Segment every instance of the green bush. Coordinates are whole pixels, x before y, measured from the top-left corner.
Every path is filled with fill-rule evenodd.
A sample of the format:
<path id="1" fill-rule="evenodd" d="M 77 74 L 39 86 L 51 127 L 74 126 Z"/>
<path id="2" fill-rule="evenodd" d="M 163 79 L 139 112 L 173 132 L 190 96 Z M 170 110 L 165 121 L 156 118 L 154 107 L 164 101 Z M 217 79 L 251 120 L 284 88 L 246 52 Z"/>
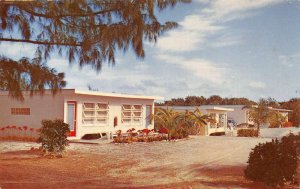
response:
<path id="1" fill-rule="evenodd" d="M 237 132 L 237 136 L 240 137 L 257 137 L 258 135 L 258 130 L 254 129 L 239 129 Z"/>
<path id="2" fill-rule="evenodd" d="M 276 139 L 271 142 L 267 142 L 262 144 L 257 145 L 250 153 L 248 161 L 248 165 L 244 171 L 246 178 L 254 181 L 258 181 L 263 182 L 270 186 L 275 187 L 281 187 L 288 182 L 292 183 L 296 183 L 296 178 L 298 159 L 299 155 L 300 141 L 300 134 L 296 135 L 290 134 L 289 136 L 283 137 L 281 141 Z"/>
<path id="3" fill-rule="evenodd" d="M 40 132 L 40 136 L 37 142 L 42 144 L 42 149 L 46 152 L 54 153 L 55 154 L 59 154 L 65 150 L 65 147 L 68 143 L 67 137 L 69 132 L 70 132 L 68 124 L 64 123 L 63 120 L 58 120 L 58 119 L 53 121 L 51 120 L 43 120 L 42 123 L 42 127 Z"/>

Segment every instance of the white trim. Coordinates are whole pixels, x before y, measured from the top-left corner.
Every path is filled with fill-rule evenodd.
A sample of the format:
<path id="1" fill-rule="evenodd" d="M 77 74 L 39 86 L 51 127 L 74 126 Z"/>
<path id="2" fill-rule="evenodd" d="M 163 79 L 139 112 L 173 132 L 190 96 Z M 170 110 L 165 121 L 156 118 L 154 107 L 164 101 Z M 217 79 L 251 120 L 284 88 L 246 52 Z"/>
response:
<path id="1" fill-rule="evenodd" d="M 75 89 L 74 93 L 76 94 L 87 95 L 104 96 L 110 97 L 127 98 L 144 99 L 161 100 L 165 99 L 163 97 L 155 96 L 151 96 L 135 95 L 125 94 L 111 93 L 107 93 L 95 91 L 80 91 Z"/>
<path id="2" fill-rule="evenodd" d="M 164 97 L 158 96 L 154 96 L 136 95 L 129 94 L 111 93 L 95 91 L 82 91 L 74 89 L 62 89 L 57 92 L 57 95 L 72 95 L 76 94 L 81 95 L 86 95 L 103 96 L 107 97 L 126 98 L 141 99 L 156 100 L 164 100 Z M 0 96 L 8 96 L 10 92 L 6 91 L 1 91 L 0 89 Z M 47 89 L 46 89 L 43 94 L 44 95 L 53 95 L 51 90 Z M 23 96 L 28 96 L 30 95 L 30 91 L 22 91 Z M 35 92 L 34 90 L 34 96 L 36 93 Z M 38 92 L 37 94 L 39 94 Z"/>
<path id="3" fill-rule="evenodd" d="M 270 111 L 271 110 L 282 112 L 292 112 L 292 110 L 285 109 L 277 108 L 269 107 Z"/>
<path id="4" fill-rule="evenodd" d="M 228 108 L 214 107 L 210 107 L 208 108 L 204 108 L 207 110 L 214 110 L 227 111 L 234 111 L 234 109 Z"/>

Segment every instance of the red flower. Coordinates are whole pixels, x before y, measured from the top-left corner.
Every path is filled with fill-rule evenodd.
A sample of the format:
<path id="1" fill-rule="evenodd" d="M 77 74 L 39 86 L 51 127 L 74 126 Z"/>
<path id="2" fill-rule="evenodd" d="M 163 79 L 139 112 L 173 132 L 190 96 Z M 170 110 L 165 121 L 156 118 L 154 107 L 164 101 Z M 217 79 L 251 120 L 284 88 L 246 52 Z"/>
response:
<path id="1" fill-rule="evenodd" d="M 34 130 L 34 128 L 30 128 L 29 130 L 33 132 Z"/>
<path id="2" fill-rule="evenodd" d="M 160 128 L 158 132 L 164 134 L 168 134 L 168 129 L 161 127 L 163 128 Z"/>
<path id="3" fill-rule="evenodd" d="M 10 128 L 16 129 L 18 127 L 14 125 L 15 126 L 13 126 Z"/>
<path id="4" fill-rule="evenodd" d="M 127 130 L 127 134 L 128 133 L 132 132 L 132 129 L 128 129 L 130 130 Z"/>
<path id="5" fill-rule="evenodd" d="M 8 126 L 6 126 L 7 129 L 8 127 L 8 129 L 12 127 Z"/>
<path id="6" fill-rule="evenodd" d="M 27 126 L 23 126 L 23 128 L 25 131 L 29 128 Z"/>
<path id="7" fill-rule="evenodd" d="M 147 134 L 151 131 L 149 129 L 143 129 L 142 132 Z"/>
<path id="8" fill-rule="evenodd" d="M 22 130 L 22 128 L 20 127 L 17 128 L 20 130 Z"/>
<path id="9" fill-rule="evenodd" d="M 2 128 L 1 129 L 1 130 L 5 130 L 5 127 L 4 127 Z"/>

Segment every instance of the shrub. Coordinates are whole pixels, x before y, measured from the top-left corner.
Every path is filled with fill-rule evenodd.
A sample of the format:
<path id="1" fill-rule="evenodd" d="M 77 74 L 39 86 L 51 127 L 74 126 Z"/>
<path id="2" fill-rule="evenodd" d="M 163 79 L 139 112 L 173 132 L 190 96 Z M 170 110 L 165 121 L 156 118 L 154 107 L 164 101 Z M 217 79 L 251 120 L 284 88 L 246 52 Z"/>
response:
<path id="1" fill-rule="evenodd" d="M 225 135 L 225 132 L 213 132 L 215 133 L 211 133 L 210 136 L 220 136 Z"/>
<path id="2" fill-rule="evenodd" d="M 293 123 L 291 122 L 285 122 L 283 125 L 284 128 L 293 127 Z"/>
<path id="3" fill-rule="evenodd" d="M 80 139 L 87 140 L 92 140 L 101 138 L 101 137 L 100 133 L 96 133 L 92 134 L 86 134 Z"/>
<path id="4" fill-rule="evenodd" d="M 53 153 L 58 155 L 65 150 L 65 147 L 68 143 L 67 137 L 69 132 L 70 132 L 68 124 L 64 123 L 63 120 L 58 120 L 58 119 L 53 121 L 51 120 L 43 120 L 42 123 L 42 127 L 40 131 L 40 136 L 38 140 L 38 143 L 42 143 L 42 147 L 43 151 Z"/>
<path id="5" fill-rule="evenodd" d="M 283 137 L 281 141 L 277 140 L 272 140 L 272 142 L 268 142 L 261 144 L 257 145 L 250 153 L 248 161 L 248 165 L 244 171 L 246 178 L 254 181 L 258 181 L 263 182 L 270 186 L 275 187 L 283 186 L 286 182 L 290 182 L 295 183 L 296 181 L 297 164 L 298 162 L 297 156 L 299 155 L 300 141 L 300 134 L 296 135 L 290 134 L 289 136 Z"/>
<path id="6" fill-rule="evenodd" d="M 113 139 L 113 143 L 124 143 L 141 142 L 151 142 L 158 141 L 167 140 L 168 138 L 166 134 L 159 134 L 157 135 L 140 136 L 126 137 L 116 137 Z"/>
<path id="7" fill-rule="evenodd" d="M 258 130 L 254 129 L 239 129 L 237 132 L 237 136 L 240 137 L 258 137 Z"/>

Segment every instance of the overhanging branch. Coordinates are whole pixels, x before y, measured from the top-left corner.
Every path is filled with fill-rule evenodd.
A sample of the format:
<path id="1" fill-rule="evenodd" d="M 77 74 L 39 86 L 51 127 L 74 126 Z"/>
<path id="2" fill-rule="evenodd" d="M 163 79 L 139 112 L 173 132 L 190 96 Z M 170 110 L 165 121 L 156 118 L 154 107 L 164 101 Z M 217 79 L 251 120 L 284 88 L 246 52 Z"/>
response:
<path id="1" fill-rule="evenodd" d="M 48 18 L 48 19 L 68 17 L 87 17 L 99 15 L 108 13 L 111 12 L 118 11 L 121 9 L 109 9 L 98 11 L 93 12 L 89 13 L 78 13 L 60 14 L 54 15 L 49 14 L 45 14 L 36 12 L 35 11 L 28 8 L 23 5 L 19 5 L 20 10 L 26 11 L 28 13 L 35 16 L 40 17 Z"/>
<path id="2" fill-rule="evenodd" d="M 28 40 L 24 39 L 20 39 L 6 38 L 0 38 L 0 42 L 3 41 L 10 42 L 27 43 L 35 44 L 40 45 L 51 45 L 68 46 L 82 46 L 82 42 L 78 43 L 66 43 L 58 42 L 42 41 Z"/>

